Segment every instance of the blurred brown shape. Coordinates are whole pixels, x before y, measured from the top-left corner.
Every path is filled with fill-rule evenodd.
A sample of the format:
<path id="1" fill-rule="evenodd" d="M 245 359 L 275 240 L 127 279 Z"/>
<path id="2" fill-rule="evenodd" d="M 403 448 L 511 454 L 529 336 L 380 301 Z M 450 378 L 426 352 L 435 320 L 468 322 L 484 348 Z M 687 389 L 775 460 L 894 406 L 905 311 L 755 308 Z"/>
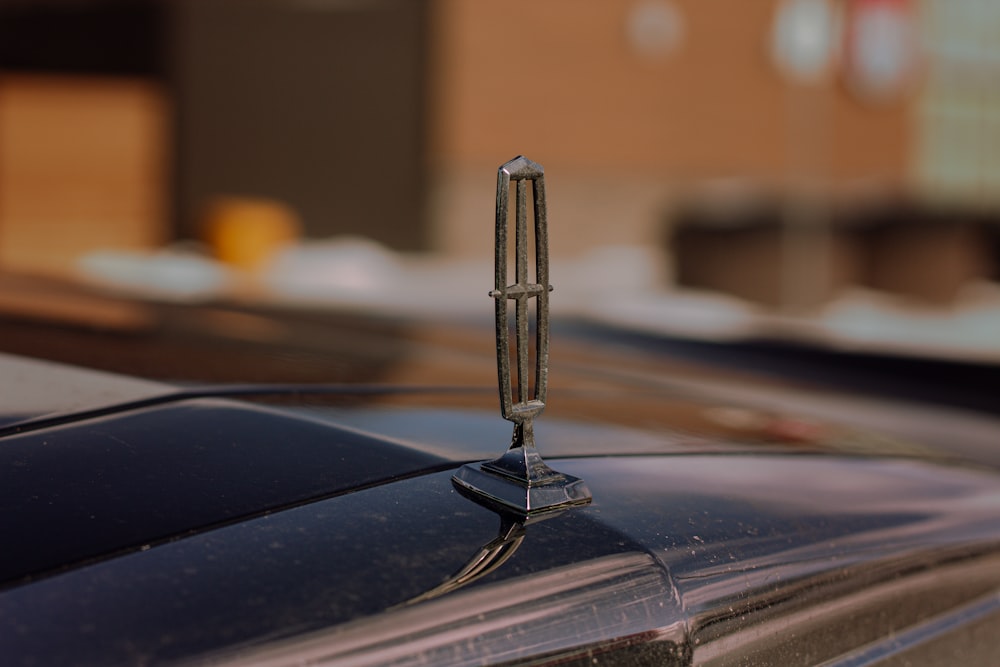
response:
<path id="1" fill-rule="evenodd" d="M 770 306 L 811 307 L 820 305 L 847 286 L 861 282 L 864 256 L 856 234 L 849 228 L 829 228 L 822 222 L 795 226 L 793 236 L 789 233 L 787 208 L 778 198 L 728 207 L 698 205 L 680 209 L 671 224 L 671 245 L 675 256 L 678 284 L 685 286 L 717 290 Z M 827 205 L 815 202 L 810 205 L 816 213 L 825 212 Z M 797 275 L 789 275 L 793 268 L 798 269 Z"/>
<path id="2" fill-rule="evenodd" d="M 981 226 L 961 219 L 956 215 L 954 220 L 934 222 L 918 221 L 885 226 L 871 233 L 869 280 L 872 287 L 919 298 L 925 301 L 942 304 L 952 303 L 963 286 L 975 280 L 988 278 L 991 273 L 991 249 L 985 229 Z"/>

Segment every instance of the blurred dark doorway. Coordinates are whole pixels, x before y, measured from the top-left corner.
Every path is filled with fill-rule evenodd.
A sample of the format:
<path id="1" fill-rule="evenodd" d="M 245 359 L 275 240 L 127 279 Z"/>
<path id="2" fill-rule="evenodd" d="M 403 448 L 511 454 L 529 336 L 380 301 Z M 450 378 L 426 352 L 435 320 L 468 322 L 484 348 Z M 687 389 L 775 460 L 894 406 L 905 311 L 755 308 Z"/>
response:
<path id="1" fill-rule="evenodd" d="M 200 204 L 216 194 L 262 196 L 284 200 L 301 214 L 307 235 L 363 234 L 397 249 L 424 249 L 429 238 L 422 220 L 425 53 L 427 49 L 427 3 L 411 0 L 184 0 L 171 3 L 173 65 L 171 71 L 176 96 L 178 148 L 176 191 L 181 232 L 191 237 Z"/>
<path id="2" fill-rule="evenodd" d="M 165 135 L 143 139 L 135 150 L 160 165 L 154 184 L 123 179 L 118 195 L 151 188 L 166 196 L 149 198 L 137 223 L 157 229 L 142 236 L 147 240 L 162 236 L 195 237 L 201 205 L 219 195 L 271 198 L 286 202 L 300 214 L 308 237 L 360 233 L 400 250 L 426 249 L 429 235 L 424 223 L 425 87 L 429 3 L 425 0 L 58 0 L 25 2 L 0 2 L 0 81 L 18 85 L 29 76 L 78 96 L 108 84 L 162 92 L 162 113 L 170 118 Z M 94 164 L 107 158 L 97 136 L 93 155 L 79 159 Z M 106 192 L 88 192 L 86 196 L 109 198 Z M 55 175 L 61 165 L 42 165 Z"/>

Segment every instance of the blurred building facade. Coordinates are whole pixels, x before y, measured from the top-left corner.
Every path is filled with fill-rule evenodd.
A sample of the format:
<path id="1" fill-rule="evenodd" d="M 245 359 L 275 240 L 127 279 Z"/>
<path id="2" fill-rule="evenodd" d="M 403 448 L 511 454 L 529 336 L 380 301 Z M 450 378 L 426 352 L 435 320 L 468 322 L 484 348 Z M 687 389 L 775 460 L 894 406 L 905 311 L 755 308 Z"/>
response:
<path id="1" fill-rule="evenodd" d="M 611 244 L 659 248 L 681 284 L 719 289 L 771 304 L 821 301 L 845 284 L 860 283 L 946 302 L 967 280 L 998 277 L 994 219 L 1000 207 L 1000 90 L 995 85 L 1000 59 L 1000 8 L 979 0 L 609 0 L 600 3 L 451 0 L 52 0 L 0 3 L 0 263 L 8 268 L 49 270 L 94 247 L 143 247 L 198 234 L 199 211 L 217 195 L 279 199 L 299 212 L 307 235 L 363 234 L 399 250 L 432 250 L 450 257 L 489 257 L 495 167 L 520 152 L 547 166 L 551 236 L 558 253 L 574 257 Z"/>
<path id="2" fill-rule="evenodd" d="M 680 192 L 716 185 L 728 190 L 765 189 L 780 191 L 805 177 L 829 189 L 899 189 L 906 180 L 909 154 L 909 108 L 900 102 L 871 106 L 857 103 L 831 76 L 811 86 L 786 80 L 770 58 L 769 48 L 777 1 L 724 2 L 612 0 L 582 9 L 573 1 L 489 3 L 442 0 L 436 4 L 437 43 L 433 159 L 458 172 L 472 173 L 494 163 L 514 147 L 552 167 L 551 188 L 560 187 L 556 205 L 568 226 L 567 242 L 606 242 L 604 227 L 611 223 L 622 242 L 654 240 L 655 234 L 637 218 L 661 215 Z M 643 26 L 643 12 L 663 8 L 674 14 L 675 26 Z M 446 184 L 443 198 L 461 206 Z M 472 214 L 465 211 L 451 214 L 456 220 Z M 664 32 L 645 38 L 642 30 Z"/>
<path id="3" fill-rule="evenodd" d="M 65 273 L 75 257 L 91 249 L 146 249 L 174 238 L 199 238 L 202 214 L 220 197 L 285 203 L 299 213 L 309 236 L 343 234 L 366 235 L 399 249 L 420 250 L 429 248 L 424 218 L 425 92 L 428 3 L 405 0 L 343 2 L 264 0 L 57 0 L 23 2 L 0 2 L 0 265 L 10 269 Z"/>
<path id="4" fill-rule="evenodd" d="M 989 3 L 887 0 L 760 0 L 711 4 L 694 0 L 618 0 L 582 9 L 573 2 L 488 4 L 441 0 L 435 4 L 434 103 L 431 159 L 439 166 L 432 211 L 439 245 L 460 254 L 483 246 L 472 220 L 490 197 L 490 167 L 513 146 L 550 167 L 551 235 L 576 254 L 607 243 L 666 245 L 673 260 L 672 270 L 679 283 L 722 290 L 773 305 L 812 306 L 854 283 L 946 303 L 969 280 L 997 277 L 994 218 L 1000 201 L 996 62 L 1000 17 Z"/>

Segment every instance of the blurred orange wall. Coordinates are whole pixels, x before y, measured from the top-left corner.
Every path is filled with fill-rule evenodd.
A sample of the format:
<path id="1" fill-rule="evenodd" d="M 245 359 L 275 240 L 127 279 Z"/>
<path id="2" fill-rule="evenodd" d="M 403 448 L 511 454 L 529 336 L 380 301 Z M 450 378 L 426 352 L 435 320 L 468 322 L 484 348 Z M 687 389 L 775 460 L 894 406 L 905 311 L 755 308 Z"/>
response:
<path id="1" fill-rule="evenodd" d="M 166 98 L 158 85 L 140 79 L 13 75 L 0 75 L 0 267 L 35 272 L 71 274 L 77 256 L 96 249 L 132 249 L 152 247 L 166 239 L 166 196 L 168 171 Z"/>
<path id="2" fill-rule="evenodd" d="M 850 98 L 834 80 L 809 91 L 786 83 L 770 60 L 769 41 L 776 1 L 770 0 L 676 0 L 672 3 L 682 18 L 682 38 L 676 50 L 660 58 L 646 58 L 630 45 L 627 29 L 630 13 L 642 3 L 630 0 L 593 2 L 512 0 L 504 3 L 437 0 L 434 6 L 434 83 L 430 155 L 442 163 L 499 163 L 515 150 L 545 163 L 660 171 L 684 179 L 735 175 L 780 180 L 799 167 L 795 144 L 809 129 L 824 136 L 814 157 L 822 178 L 838 182 L 872 178 L 898 180 L 905 174 L 909 128 L 907 106 L 867 107 Z"/>
<path id="3" fill-rule="evenodd" d="M 475 220 L 489 219 L 495 166 L 521 152 L 544 165 L 548 175 L 553 242 L 565 254 L 578 255 L 610 243 L 661 245 L 664 225 L 679 198 L 704 196 L 704 185 L 723 179 L 743 191 L 779 194 L 801 185 L 834 197 L 844 192 L 896 191 L 906 178 L 910 137 L 910 107 L 904 102 L 872 108 L 851 97 L 835 77 L 807 87 L 783 79 L 769 53 L 776 0 L 674 0 L 670 4 L 681 18 L 681 38 L 673 51 L 652 58 L 644 54 L 630 41 L 628 24 L 643 0 L 478 2 L 466 0 L 434 0 L 431 25 L 429 161 L 434 172 L 430 214 L 437 247 L 451 254 L 478 255 L 490 246 Z"/>

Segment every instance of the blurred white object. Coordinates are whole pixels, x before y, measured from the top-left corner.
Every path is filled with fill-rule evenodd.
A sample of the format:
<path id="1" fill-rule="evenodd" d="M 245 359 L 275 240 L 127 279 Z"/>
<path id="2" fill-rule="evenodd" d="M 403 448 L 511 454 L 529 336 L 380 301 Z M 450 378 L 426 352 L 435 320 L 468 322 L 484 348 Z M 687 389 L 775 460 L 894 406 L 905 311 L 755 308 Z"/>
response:
<path id="1" fill-rule="evenodd" d="M 683 41 L 684 27 L 683 16 L 673 3 L 666 0 L 640 0 L 631 7 L 627 15 L 626 33 L 629 44 L 639 56 L 650 59 L 662 59 L 676 51 Z"/>
<path id="2" fill-rule="evenodd" d="M 916 74 L 918 47 L 917 33 L 911 3 L 907 0 L 861 0 L 852 3 L 848 23 L 845 53 L 845 77 L 849 88 L 860 98 L 867 101 L 885 101 L 893 99 L 909 88 Z"/>
<path id="3" fill-rule="evenodd" d="M 402 315 L 476 315 L 493 312 L 493 300 L 487 296 L 494 282 L 492 259 L 452 261 L 435 255 L 400 255 L 370 240 L 353 237 L 304 242 L 279 252 L 261 274 L 260 283 L 273 297 L 286 302 L 323 306 L 342 306 Z M 661 253 L 641 247 L 606 246 L 576 260 L 553 260 L 551 274 L 555 292 L 551 301 L 553 313 L 579 312 L 594 305 L 622 299 L 624 295 L 636 295 L 638 299 L 662 285 L 665 261 Z"/>
<path id="4" fill-rule="evenodd" d="M 665 273 L 666 260 L 661 252 L 645 246 L 610 245 L 597 248 L 574 260 L 553 260 L 550 275 L 555 290 L 550 300 L 553 312 L 579 311 L 588 312 L 598 305 L 602 307 L 610 303 L 642 297 L 660 289 L 666 284 Z"/>
<path id="5" fill-rule="evenodd" d="M 667 289 L 669 268 L 663 253 L 647 246 L 609 246 L 597 249 L 573 262 L 553 262 L 552 276 L 555 289 L 551 301 L 553 313 L 574 313 L 587 319 L 637 331 L 715 340 L 734 340 L 750 335 L 756 322 L 757 309 L 747 302 L 736 297 L 708 291 Z"/>
<path id="6" fill-rule="evenodd" d="M 841 34 L 840 21 L 829 0 L 783 0 L 776 9 L 771 44 L 772 56 L 781 71 L 793 81 L 806 84 L 819 82 L 828 74 L 836 57 Z"/>
<path id="7" fill-rule="evenodd" d="M 471 312 L 491 312 L 493 302 L 486 295 L 493 281 L 492 262 L 452 262 L 432 255 L 404 255 L 396 253 L 373 241 L 358 237 L 339 237 L 320 241 L 307 241 L 279 252 L 260 275 L 260 282 L 272 298 L 280 302 L 318 307 L 344 307 L 390 315 L 422 316 L 431 315 L 465 315 Z"/>
<path id="8" fill-rule="evenodd" d="M 822 326 L 837 344 L 880 351 L 928 356 L 1000 361 L 1000 286 L 983 283 L 970 285 L 964 290 L 955 307 L 948 310 L 926 307 L 921 309 L 888 294 L 858 289 L 846 293 L 827 307 L 821 320 Z"/>
<path id="9" fill-rule="evenodd" d="M 623 299 L 609 299 L 598 304 L 588 314 L 588 319 L 603 322 L 634 331 L 716 341 L 732 341 L 749 337 L 755 333 L 757 311 L 751 304 L 736 297 L 708 291 L 680 290 L 671 292 L 649 293 Z"/>
<path id="10" fill-rule="evenodd" d="M 396 255 L 373 241 L 358 237 L 345 237 L 297 244 L 278 252 L 264 269 L 261 278 L 265 286 L 276 294 L 295 299 L 349 302 L 354 303 L 381 303 L 404 284 L 402 272 Z"/>
<path id="11" fill-rule="evenodd" d="M 178 246 L 153 252 L 118 251 L 106 250 L 86 254 L 77 261 L 77 268 L 84 279 L 114 290 L 158 299 L 182 301 L 195 301 L 218 297 L 232 286 L 233 278 L 231 271 L 218 262 L 183 247 Z"/>

